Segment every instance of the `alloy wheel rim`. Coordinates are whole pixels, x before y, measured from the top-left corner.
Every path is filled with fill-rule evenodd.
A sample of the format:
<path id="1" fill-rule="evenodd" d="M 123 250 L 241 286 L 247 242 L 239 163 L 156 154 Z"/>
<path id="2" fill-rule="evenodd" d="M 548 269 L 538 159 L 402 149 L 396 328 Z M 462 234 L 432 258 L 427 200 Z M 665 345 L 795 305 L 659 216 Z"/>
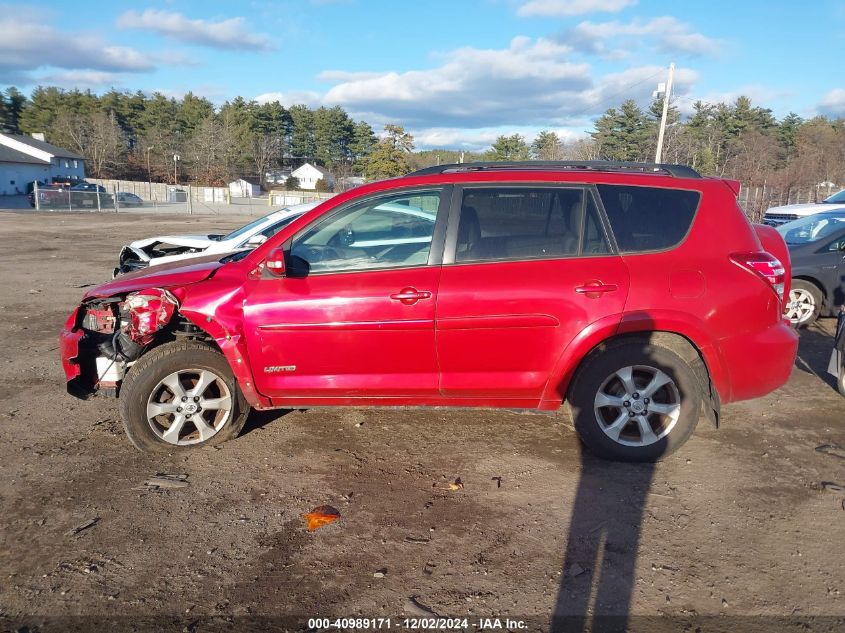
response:
<path id="1" fill-rule="evenodd" d="M 681 410 L 680 392 L 673 379 L 661 370 L 647 365 L 635 365 L 621 368 L 606 378 L 597 391 L 594 401 L 594 409 L 596 420 L 603 432 L 613 441 L 624 446 L 642 447 L 652 445 L 667 436 L 677 424 Z"/>
<path id="2" fill-rule="evenodd" d="M 214 372 L 206 369 L 191 368 L 174 372 L 163 378 L 151 392 L 146 405 L 146 416 L 151 429 L 162 440 L 170 444 L 182 446 L 202 443 L 210 439 L 223 428 L 231 416 L 233 403 L 230 391 L 225 381 Z"/>
<path id="3" fill-rule="evenodd" d="M 815 312 L 816 305 L 815 300 L 812 294 L 802 289 L 791 289 L 789 295 L 790 300 L 787 306 L 786 317 L 794 324 L 800 324 L 805 322 L 810 319 Z"/>

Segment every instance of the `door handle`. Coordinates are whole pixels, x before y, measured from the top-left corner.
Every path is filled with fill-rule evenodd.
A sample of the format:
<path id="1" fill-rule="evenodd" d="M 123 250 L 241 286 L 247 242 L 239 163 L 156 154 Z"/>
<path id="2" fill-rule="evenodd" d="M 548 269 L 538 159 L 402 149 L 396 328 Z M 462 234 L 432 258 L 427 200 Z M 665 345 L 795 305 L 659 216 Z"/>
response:
<path id="1" fill-rule="evenodd" d="M 616 291 L 618 288 L 616 284 L 605 284 L 595 281 L 591 281 L 575 288 L 575 292 L 579 294 L 584 294 L 591 298 L 596 298 L 604 293 Z"/>
<path id="2" fill-rule="evenodd" d="M 402 291 L 390 295 L 390 299 L 399 301 L 406 305 L 412 305 L 423 299 L 427 299 L 431 298 L 432 294 L 430 291 L 419 291 L 412 287 L 402 288 Z"/>

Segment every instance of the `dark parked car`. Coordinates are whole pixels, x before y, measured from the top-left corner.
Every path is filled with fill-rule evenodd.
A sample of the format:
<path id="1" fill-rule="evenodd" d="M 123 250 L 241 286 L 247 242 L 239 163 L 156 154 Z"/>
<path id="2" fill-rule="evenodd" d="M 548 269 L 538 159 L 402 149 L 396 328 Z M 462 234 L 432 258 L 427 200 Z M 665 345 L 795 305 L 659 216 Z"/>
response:
<path id="1" fill-rule="evenodd" d="M 75 207 L 90 208 L 94 209 L 98 208 L 114 206 L 114 199 L 112 195 L 108 193 L 104 186 L 92 183 L 84 182 L 71 187 L 71 204 Z"/>
<path id="2" fill-rule="evenodd" d="M 118 192 L 117 197 L 119 206 L 124 207 L 134 206 L 138 207 L 143 205 L 144 203 L 143 199 L 136 195 L 132 193 L 126 192 Z"/>
<path id="3" fill-rule="evenodd" d="M 792 262 L 792 282 L 785 313 L 793 324 L 800 327 L 810 325 L 820 316 L 835 316 L 845 301 L 845 211 L 840 210 L 816 214 L 781 225 L 777 229 L 787 242 Z"/>

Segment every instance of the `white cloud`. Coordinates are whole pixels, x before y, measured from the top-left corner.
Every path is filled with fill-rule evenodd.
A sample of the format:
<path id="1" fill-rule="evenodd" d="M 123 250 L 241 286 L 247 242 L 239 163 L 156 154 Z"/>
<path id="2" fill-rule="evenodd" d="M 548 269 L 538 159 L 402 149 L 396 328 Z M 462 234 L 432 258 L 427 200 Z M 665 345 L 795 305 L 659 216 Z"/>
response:
<path id="1" fill-rule="evenodd" d="M 475 152 L 483 151 L 490 147 L 500 135 L 506 135 L 521 134 L 529 145 L 542 129 L 536 126 L 529 127 L 519 126 L 502 126 L 500 127 L 476 129 L 446 128 L 437 127 L 433 128 L 413 129 L 409 130 L 414 137 L 416 149 L 451 149 Z M 556 133 L 563 142 L 571 142 L 585 137 L 587 133 L 565 128 L 541 128 Z"/>
<path id="2" fill-rule="evenodd" d="M 652 94 L 659 82 L 665 81 L 667 68 L 659 66 L 642 66 L 603 76 L 594 89 L 587 91 L 584 96 L 586 102 L 591 105 L 590 113 L 594 116 L 601 114 L 609 108 L 618 106 L 623 100 L 632 99 L 641 105 L 648 104 L 652 99 Z M 680 67 L 675 70 L 672 93 L 677 97 L 683 97 L 688 94 L 692 87 L 699 78 L 698 73 L 691 69 Z"/>
<path id="3" fill-rule="evenodd" d="M 635 4 L 638 0 L 529 0 L 521 5 L 517 11 L 518 15 L 525 16 L 572 16 L 598 12 L 615 13 Z"/>
<path id="4" fill-rule="evenodd" d="M 44 83 L 64 88 L 89 88 L 94 89 L 106 86 L 114 86 L 119 84 L 123 81 L 125 76 L 121 73 L 114 73 L 105 71 L 89 70 L 69 70 L 39 76 L 37 81 Z"/>
<path id="5" fill-rule="evenodd" d="M 140 13 L 134 10 L 127 11 L 118 17 L 117 24 L 119 28 L 151 31 L 176 40 L 191 42 L 209 47 L 233 50 L 268 50 L 272 48 L 271 42 L 266 35 L 250 32 L 243 17 L 236 17 L 218 21 L 190 19 L 179 13 L 165 10 L 148 9 Z"/>
<path id="6" fill-rule="evenodd" d="M 569 62 L 569 47 L 544 39 L 515 37 L 506 49 L 481 49 L 465 47 L 444 55 L 443 65 L 427 70 L 342 75 L 336 72 L 322 74 L 322 78 L 335 77 L 343 79 L 327 91 L 322 100 L 328 104 L 339 104 L 354 112 L 380 113 L 403 121 L 410 126 L 436 122 L 442 126 L 480 126 L 501 123 L 513 123 L 515 118 L 530 124 L 537 120 L 562 119 L 577 100 L 577 94 L 591 86 L 590 69 L 586 64 Z"/>
<path id="7" fill-rule="evenodd" d="M 698 55 L 712 55 L 718 53 L 722 45 L 719 41 L 693 31 L 690 26 L 671 16 L 663 16 L 645 20 L 637 18 L 629 22 L 613 21 L 597 23 L 586 21 L 560 33 L 557 38 L 559 42 L 568 45 L 581 52 L 606 55 L 617 57 L 631 51 L 642 47 L 644 43 L 654 42 L 658 50 L 670 53 Z"/>
<path id="8" fill-rule="evenodd" d="M 276 91 L 261 94 L 255 97 L 255 101 L 261 104 L 274 102 L 278 102 L 287 107 L 300 104 L 312 107 L 319 107 L 322 103 L 322 98 L 319 93 L 312 91 L 303 91 L 281 92 Z"/>
<path id="9" fill-rule="evenodd" d="M 642 105 L 649 103 L 657 83 L 665 79 L 666 67 L 653 65 L 632 67 L 617 73 L 599 74 L 586 63 L 573 63 L 571 47 L 546 39 L 516 37 L 503 49 L 463 48 L 437 56 L 441 63 L 429 69 L 409 71 L 373 72 L 325 71 L 318 78 L 334 84 L 324 92 L 268 92 L 255 97 L 259 102 L 278 101 L 285 105 L 304 103 L 312 107 L 342 105 L 353 118 L 366 120 L 377 130 L 386 123 L 399 123 L 414 133 L 419 148 L 450 147 L 469 150 L 484 149 L 500 134 L 522 133 L 529 139 L 541 129 L 550 129 L 568 137 L 580 135 L 592 126 L 590 119 L 630 97 Z M 682 66 L 675 70 L 675 92 L 679 95 L 687 94 L 699 76 L 692 70 Z"/>
<path id="10" fill-rule="evenodd" d="M 152 70 L 155 65 L 151 57 L 131 48 L 111 45 L 97 35 L 77 33 L 72 34 L 59 31 L 30 12 L 24 12 L 19 16 L 7 8 L 0 15 L 0 83 L 16 81 L 32 81 L 32 72 L 42 68 L 53 68 L 110 72 L 138 72 Z"/>
<path id="11" fill-rule="evenodd" d="M 818 109 L 823 113 L 832 116 L 845 117 L 845 88 L 835 88 L 829 92 L 824 96 L 819 104 Z"/>
<path id="12" fill-rule="evenodd" d="M 730 91 L 710 92 L 700 96 L 691 95 L 675 103 L 682 115 L 690 115 L 695 111 L 693 106 L 696 101 L 711 105 L 721 103 L 730 104 L 735 102 L 737 98 L 744 96 L 749 98 L 754 105 L 761 105 L 768 108 L 774 101 L 792 96 L 788 91 L 778 90 L 759 84 L 747 84 Z"/>

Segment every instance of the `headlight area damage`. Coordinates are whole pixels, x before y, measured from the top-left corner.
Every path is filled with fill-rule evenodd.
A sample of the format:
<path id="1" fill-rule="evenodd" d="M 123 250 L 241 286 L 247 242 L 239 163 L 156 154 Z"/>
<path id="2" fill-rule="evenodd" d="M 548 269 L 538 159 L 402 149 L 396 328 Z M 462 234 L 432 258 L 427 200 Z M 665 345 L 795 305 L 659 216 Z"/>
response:
<path id="1" fill-rule="evenodd" d="M 169 291 L 159 288 L 151 288 L 121 296 L 88 299 L 71 315 L 60 338 L 64 368 L 68 382 L 68 392 L 83 399 L 98 391 L 115 396 L 127 370 L 159 336 L 174 337 L 179 333 L 190 334 L 197 328 L 187 322 L 172 318 L 178 313 L 179 302 Z"/>

